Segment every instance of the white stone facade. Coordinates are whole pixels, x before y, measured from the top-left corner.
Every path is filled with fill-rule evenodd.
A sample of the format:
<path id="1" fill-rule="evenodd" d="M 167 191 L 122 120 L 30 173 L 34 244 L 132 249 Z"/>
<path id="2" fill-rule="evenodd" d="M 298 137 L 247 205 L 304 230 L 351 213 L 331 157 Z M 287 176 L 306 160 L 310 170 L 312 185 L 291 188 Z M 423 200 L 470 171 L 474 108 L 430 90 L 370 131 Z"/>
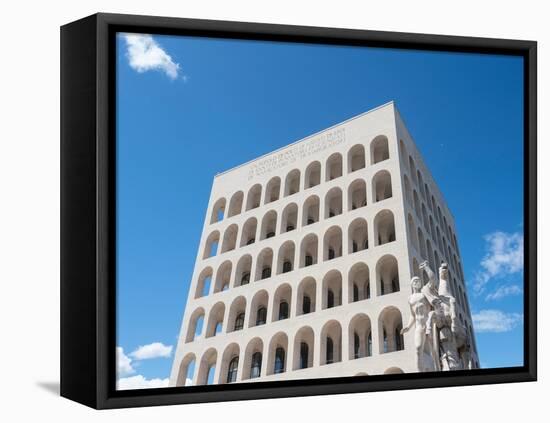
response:
<path id="1" fill-rule="evenodd" d="M 428 260 L 433 270 L 442 261 L 448 262 L 453 293 L 457 299 L 459 315 L 471 338 L 474 367 L 479 366 L 453 218 L 392 102 L 216 176 L 213 185 L 170 379 L 170 386 L 182 386 L 188 376 L 194 384 L 206 384 L 209 378 L 218 383 L 416 372 L 415 352 L 411 332 L 399 336 L 400 330 L 409 318 L 410 281 L 422 261 Z M 189 364 L 195 362 L 193 375 L 188 374 Z M 427 357 L 426 371 L 432 370 Z"/>

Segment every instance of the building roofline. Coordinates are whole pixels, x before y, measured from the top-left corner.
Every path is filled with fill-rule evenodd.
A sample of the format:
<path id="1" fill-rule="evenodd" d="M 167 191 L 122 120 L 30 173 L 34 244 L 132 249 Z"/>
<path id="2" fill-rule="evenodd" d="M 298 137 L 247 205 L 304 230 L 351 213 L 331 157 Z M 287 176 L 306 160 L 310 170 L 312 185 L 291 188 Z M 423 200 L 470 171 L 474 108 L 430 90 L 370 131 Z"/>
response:
<path id="1" fill-rule="evenodd" d="M 395 108 L 395 104 L 394 99 L 381 105 L 367 111 L 361 113 L 331 126 L 318 131 L 305 137 L 295 141 L 289 144 L 264 154 L 256 158 L 250 160 L 246 162 L 233 167 L 221 172 L 215 174 L 214 178 L 228 173 L 239 168 L 243 167 L 256 161 L 271 155 L 287 148 L 298 144 L 316 136 L 320 135 L 322 133 L 335 128 L 342 125 L 385 107 L 393 104 Z"/>

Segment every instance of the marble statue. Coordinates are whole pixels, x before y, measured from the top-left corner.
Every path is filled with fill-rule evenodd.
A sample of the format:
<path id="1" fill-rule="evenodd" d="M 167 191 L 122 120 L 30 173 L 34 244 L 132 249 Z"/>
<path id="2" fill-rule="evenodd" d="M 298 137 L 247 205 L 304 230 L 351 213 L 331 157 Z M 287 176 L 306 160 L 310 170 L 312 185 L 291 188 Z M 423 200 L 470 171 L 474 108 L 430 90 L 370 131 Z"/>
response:
<path id="1" fill-rule="evenodd" d="M 401 330 L 401 334 L 404 334 L 414 326 L 414 343 L 416 351 L 416 357 L 417 371 L 421 372 L 425 370 L 424 359 L 424 351 L 428 334 L 428 320 L 431 310 L 431 304 L 427 297 L 422 292 L 423 282 L 419 277 L 415 276 L 411 280 L 411 294 L 408 300 L 411 312 L 408 324 Z M 427 266 L 427 262 L 423 262 L 420 266 L 420 270 Z M 431 351 L 432 346 L 432 342 L 427 342 Z"/>
<path id="2" fill-rule="evenodd" d="M 438 280 L 426 261 L 419 266 L 420 271 L 424 271 L 428 277 L 428 282 L 423 287 L 420 277 L 414 276 L 411 280 L 411 288 L 412 292 L 408 299 L 411 310 L 411 316 L 407 325 L 402 331 L 403 334 L 415 326 L 415 331 L 414 339 L 418 371 L 425 371 L 424 351 L 427 344 L 433 363 L 433 368 L 437 371 L 441 370 L 446 371 L 471 368 L 471 359 L 469 337 L 465 328 L 458 320 L 457 313 L 456 300 L 451 291 L 447 263 L 442 263 L 439 269 L 439 276 Z"/>

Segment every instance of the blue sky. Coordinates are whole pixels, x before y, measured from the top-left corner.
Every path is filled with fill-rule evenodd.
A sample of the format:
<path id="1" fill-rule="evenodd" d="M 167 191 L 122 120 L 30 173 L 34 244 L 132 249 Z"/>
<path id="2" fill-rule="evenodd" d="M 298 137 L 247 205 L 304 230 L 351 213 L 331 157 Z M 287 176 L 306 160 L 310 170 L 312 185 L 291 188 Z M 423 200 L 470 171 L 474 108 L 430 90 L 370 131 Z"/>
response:
<path id="1" fill-rule="evenodd" d="M 120 377 L 125 387 L 164 386 L 169 373 L 183 314 L 213 176 L 223 171 L 394 99 L 405 122 L 454 215 L 476 329 L 479 354 L 483 367 L 522 366 L 523 210 L 522 130 L 523 126 L 522 58 L 503 56 L 430 52 L 165 36 L 117 36 L 117 339 Z"/>

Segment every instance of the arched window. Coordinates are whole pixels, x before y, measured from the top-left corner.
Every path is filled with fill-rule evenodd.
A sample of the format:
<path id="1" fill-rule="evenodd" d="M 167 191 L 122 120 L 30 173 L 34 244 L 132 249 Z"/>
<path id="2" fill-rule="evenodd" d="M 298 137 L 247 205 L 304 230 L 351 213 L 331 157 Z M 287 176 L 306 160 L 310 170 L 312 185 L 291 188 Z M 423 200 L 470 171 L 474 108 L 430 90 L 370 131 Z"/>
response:
<path id="1" fill-rule="evenodd" d="M 352 318 L 349 324 L 348 334 L 349 344 L 349 359 L 355 359 L 369 356 L 368 351 L 368 339 L 371 332 L 371 325 L 370 318 L 364 313 L 359 313 Z"/>
<path id="2" fill-rule="evenodd" d="M 206 338 L 215 336 L 221 332 L 222 328 L 222 324 L 224 320 L 225 310 L 225 304 L 222 302 L 217 302 L 211 309 L 209 313 L 208 321 L 205 336 Z"/>
<path id="3" fill-rule="evenodd" d="M 309 234 L 303 239 L 300 245 L 300 267 L 310 266 L 317 263 L 318 249 L 318 237 L 314 234 Z"/>
<path id="4" fill-rule="evenodd" d="M 227 332 L 242 330 L 244 327 L 245 317 L 245 313 L 247 302 L 246 298 L 243 296 L 239 296 L 232 301 L 229 309 L 228 324 Z"/>
<path id="5" fill-rule="evenodd" d="M 284 283 L 276 289 L 274 293 L 273 300 L 273 307 L 271 319 L 272 321 L 276 321 L 286 319 L 289 317 L 291 299 L 292 295 L 292 288 L 288 283 Z"/>
<path id="6" fill-rule="evenodd" d="M 176 384 L 176 386 L 192 386 L 193 377 L 195 372 L 196 365 L 195 354 L 189 352 L 183 359 L 180 363 Z"/>
<path id="7" fill-rule="evenodd" d="M 313 195 L 308 198 L 304 203 L 303 208 L 303 219 L 302 226 L 306 226 L 315 223 L 319 221 L 319 208 L 320 206 L 319 197 Z"/>
<path id="8" fill-rule="evenodd" d="M 326 194 L 325 199 L 325 218 L 330 218 L 342 214 L 342 192 L 340 188 L 334 187 Z"/>
<path id="9" fill-rule="evenodd" d="M 331 337 L 327 337 L 326 340 L 326 356 L 325 360 L 326 364 L 330 364 L 334 362 L 334 345 L 333 341 Z"/>
<path id="10" fill-rule="evenodd" d="M 403 337 L 400 333 L 402 328 L 402 319 L 401 312 L 395 306 L 388 306 L 383 309 L 378 318 L 379 336 L 381 337 L 379 345 L 380 345 L 380 353 L 387 353 L 404 349 Z"/>
<path id="11" fill-rule="evenodd" d="M 235 249 L 237 240 L 238 227 L 236 224 L 232 224 L 226 229 L 224 233 L 223 240 L 221 248 L 221 253 L 223 253 Z"/>
<path id="12" fill-rule="evenodd" d="M 298 207 L 295 203 L 291 203 L 283 210 L 282 217 L 281 230 L 280 228 L 281 233 L 289 232 L 296 229 L 297 225 Z"/>
<path id="13" fill-rule="evenodd" d="M 213 348 L 209 348 L 203 355 L 200 361 L 198 373 L 197 378 L 197 385 L 209 385 L 214 383 L 214 375 L 216 366 L 217 356 L 217 351 Z"/>
<path id="14" fill-rule="evenodd" d="M 326 170 L 326 182 L 342 176 L 342 156 L 338 153 L 334 153 L 327 159 Z"/>
<path id="15" fill-rule="evenodd" d="M 370 298 L 369 268 L 364 262 L 358 262 L 353 265 L 348 274 L 348 289 L 349 295 L 348 302 L 352 302 L 366 300 Z"/>
<path id="16" fill-rule="evenodd" d="M 348 172 L 350 173 L 360 169 L 365 168 L 365 150 L 363 144 L 357 144 L 349 150 L 348 155 Z"/>
<path id="17" fill-rule="evenodd" d="M 250 275 L 251 275 L 252 257 L 250 254 L 245 254 L 247 255 L 242 256 L 237 263 L 236 269 L 234 277 L 234 286 L 236 287 L 249 284 L 251 280 Z"/>
<path id="18" fill-rule="evenodd" d="M 260 377 L 262 361 L 262 353 L 260 352 L 256 352 L 254 353 L 253 353 L 251 361 L 250 378 L 256 378 Z"/>
<path id="19" fill-rule="evenodd" d="M 372 183 L 373 195 L 372 197 L 374 202 L 378 202 L 392 197 L 392 188 L 391 175 L 387 170 L 382 170 L 377 173 L 373 178 Z"/>
<path id="20" fill-rule="evenodd" d="M 327 273 L 323 279 L 322 291 L 323 293 L 322 304 L 322 308 L 325 309 L 334 307 L 342 305 L 342 277 L 340 272 L 336 270 L 332 270 Z"/>
<path id="21" fill-rule="evenodd" d="M 282 373 L 286 371 L 286 354 L 288 346 L 288 338 L 287 334 L 281 331 L 276 333 L 271 339 L 268 349 L 267 374 L 269 375 Z"/>
<path id="22" fill-rule="evenodd" d="M 255 217 L 251 217 L 244 223 L 241 235 L 241 240 L 240 245 L 241 247 L 253 244 L 256 240 L 257 224 L 257 220 Z"/>
<path id="23" fill-rule="evenodd" d="M 297 169 L 295 169 L 289 173 L 286 178 L 285 185 L 285 191 L 284 195 L 287 196 L 292 195 L 298 192 L 299 192 L 300 186 L 300 171 Z"/>
<path id="24" fill-rule="evenodd" d="M 257 268 L 256 274 L 255 281 L 266 279 L 271 277 L 271 272 L 273 260 L 273 253 L 270 248 L 266 248 L 259 254 L 257 260 L 256 264 Z"/>
<path id="25" fill-rule="evenodd" d="M 214 293 L 220 292 L 229 287 L 230 279 L 232 271 L 232 263 L 230 260 L 226 260 L 219 266 L 216 275 L 214 287 Z"/>
<path id="26" fill-rule="evenodd" d="M 229 204 L 228 217 L 231 217 L 240 214 L 242 210 L 243 202 L 244 198 L 244 194 L 242 191 L 238 191 L 232 196 Z"/>
<path id="27" fill-rule="evenodd" d="M 220 236 L 220 235 L 219 231 L 215 231 L 209 235 L 206 241 L 205 246 L 203 257 L 203 259 L 207 259 L 207 258 L 215 256 L 217 254 Z"/>
<path id="28" fill-rule="evenodd" d="M 267 319 L 267 308 L 262 306 L 259 308 L 258 308 L 256 320 L 256 326 L 259 326 L 265 324 Z"/>
<path id="29" fill-rule="evenodd" d="M 190 318 L 186 337 L 185 342 L 192 342 L 202 334 L 204 319 L 205 312 L 203 308 L 199 307 L 198 309 L 194 310 Z"/>
<path id="30" fill-rule="evenodd" d="M 383 135 L 378 135 L 371 143 L 371 163 L 375 164 L 385 160 L 389 159 L 389 155 L 388 138 Z"/>
<path id="31" fill-rule="evenodd" d="M 255 293 L 251 301 L 248 315 L 245 317 L 248 321 L 248 327 L 253 327 L 257 325 L 261 325 L 266 323 L 267 319 L 267 309 L 269 302 L 269 296 L 266 290 L 262 289 Z"/>
<path id="32" fill-rule="evenodd" d="M 358 217 L 349 225 L 348 232 L 348 239 L 349 243 L 348 249 L 349 253 L 353 253 L 364 250 L 368 248 L 368 233 L 367 222 L 365 219 Z"/>
<path id="33" fill-rule="evenodd" d="M 366 184 L 363 179 L 357 179 L 350 184 L 348 190 L 348 209 L 349 211 L 357 209 L 363 207 L 367 205 Z"/>
<path id="34" fill-rule="evenodd" d="M 319 364 L 323 365 L 342 361 L 342 329 L 340 323 L 335 320 L 330 320 L 322 327 L 320 336 L 321 342 L 321 363 Z"/>
<path id="35" fill-rule="evenodd" d="M 320 184 L 321 170 L 321 164 L 317 161 L 310 164 L 306 167 L 304 188 L 307 189 L 315 186 Z"/>
<path id="36" fill-rule="evenodd" d="M 212 209 L 211 222 L 209 223 L 215 223 L 220 221 L 223 220 L 225 210 L 226 202 L 225 198 L 220 198 L 222 199 L 217 200 Z"/>
<path id="37" fill-rule="evenodd" d="M 376 267 L 376 272 L 378 287 L 378 295 L 383 295 L 392 293 L 400 290 L 399 280 L 398 263 L 396 258 L 391 255 L 385 255 L 378 260 Z"/>
<path id="38" fill-rule="evenodd" d="M 238 368 L 239 356 L 232 358 L 230 362 L 229 363 L 227 377 L 227 383 L 229 383 L 236 382 L 237 378 L 237 374 Z"/>
<path id="39" fill-rule="evenodd" d="M 235 320 L 234 329 L 235 331 L 240 330 L 242 330 L 244 326 L 245 314 L 244 312 L 238 314 Z"/>
<path id="40" fill-rule="evenodd" d="M 300 356 L 299 369 L 303 369 L 308 367 L 309 347 L 307 343 L 301 341 L 300 346 Z"/>
<path id="41" fill-rule="evenodd" d="M 342 230 L 337 226 L 333 226 L 327 230 L 324 236 L 324 260 L 330 260 L 342 256 Z"/>
<path id="42" fill-rule="evenodd" d="M 374 220 L 375 233 L 375 237 L 376 245 L 382 245 L 386 243 L 396 241 L 395 233 L 395 229 L 394 218 L 393 213 L 389 210 L 381 210 L 376 216 Z"/>
<path id="43" fill-rule="evenodd" d="M 296 370 L 308 368 L 313 366 L 314 341 L 315 337 L 313 330 L 310 326 L 302 326 L 296 333 L 294 340 L 293 354 L 289 356 L 289 365 L 292 364 L 292 369 Z"/>
<path id="44" fill-rule="evenodd" d="M 284 348 L 280 347 L 276 347 L 275 357 L 274 374 L 284 373 L 285 369 L 285 352 Z"/>
<path id="45" fill-rule="evenodd" d="M 255 185 L 251 187 L 248 193 L 247 198 L 246 211 L 256 208 L 260 206 L 262 192 L 262 188 L 260 184 L 255 184 Z"/>
<path id="46" fill-rule="evenodd" d="M 316 282 L 314 278 L 310 277 L 306 277 L 299 283 L 298 288 L 297 298 L 296 299 L 297 303 L 296 314 L 298 315 L 307 314 L 315 311 L 316 286 Z"/>
<path id="47" fill-rule="evenodd" d="M 263 217 L 262 221 L 260 237 L 261 240 L 269 238 L 274 237 L 276 232 L 277 218 L 277 211 L 271 210 Z"/>
<path id="48" fill-rule="evenodd" d="M 266 187 L 266 195 L 264 203 L 265 204 L 278 200 L 280 196 L 280 193 L 281 181 L 279 177 L 273 177 L 268 183 Z"/>
<path id="49" fill-rule="evenodd" d="M 292 271 L 294 266 L 295 246 L 293 241 L 287 241 L 283 243 L 279 249 L 278 255 L 277 268 L 277 274 L 286 273 Z"/>
<path id="50" fill-rule="evenodd" d="M 211 286 L 212 276 L 212 272 L 213 272 L 211 267 L 206 267 L 201 273 L 198 278 L 195 294 L 195 298 L 198 298 L 209 295 Z"/>

